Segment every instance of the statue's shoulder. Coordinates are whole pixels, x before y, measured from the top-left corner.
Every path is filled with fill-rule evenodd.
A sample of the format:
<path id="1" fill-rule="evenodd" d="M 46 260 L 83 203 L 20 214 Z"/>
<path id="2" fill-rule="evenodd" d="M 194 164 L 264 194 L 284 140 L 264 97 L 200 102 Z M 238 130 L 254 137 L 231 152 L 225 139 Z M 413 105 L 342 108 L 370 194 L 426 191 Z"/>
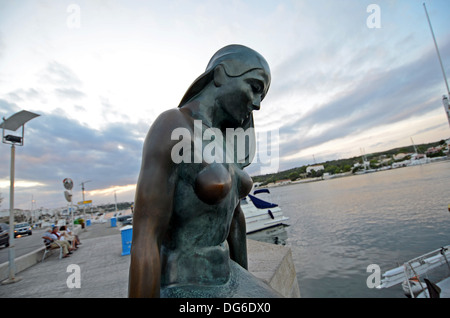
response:
<path id="1" fill-rule="evenodd" d="M 184 114 L 178 109 L 171 109 L 166 111 L 165 111 L 158 116 L 152 124 L 146 138 L 144 150 L 147 154 L 160 156 L 163 155 L 170 155 L 171 150 L 174 145 L 179 140 L 173 140 L 172 135 L 173 131 L 178 128 L 187 126 L 186 118 Z"/>
<path id="2" fill-rule="evenodd" d="M 154 124 L 160 124 L 166 126 L 170 126 L 174 128 L 176 128 L 180 126 L 181 125 L 185 125 L 186 123 L 186 117 L 183 113 L 179 108 L 174 108 L 176 109 L 170 109 L 165 111 L 158 116 L 155 121 Z"/>
<path id="3" fill-rule="evenodd" d="M 185 128 L 192 131 L 193 125 L 193 120 L 190 116 L 188 112 L 184 111 L 180 108 L 176 108 L 174 109 L 170 109 L 165 111 L 158 116 L 153 123 L 150 128 L 149 135 L 156 135 L 157 138 L 159 138 L 167 136 L 171 136 L 176 129 Z"/>

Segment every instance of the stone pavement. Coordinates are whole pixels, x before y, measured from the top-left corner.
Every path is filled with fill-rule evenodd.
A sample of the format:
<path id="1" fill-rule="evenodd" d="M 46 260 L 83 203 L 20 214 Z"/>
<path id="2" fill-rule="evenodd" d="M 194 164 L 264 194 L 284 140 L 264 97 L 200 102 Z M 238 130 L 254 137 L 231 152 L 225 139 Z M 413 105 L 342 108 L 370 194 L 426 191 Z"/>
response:
<path id="1" fill-rule="evenodd" d="M 67 258 L 59 259 L 59 250 L 53 250 L 51 255 L 44 260 L 16 274 L 21 280 L 12 284 L 0 285 L 0 298 L 127 298 L 130 255 L 122 255 L 122 240 L 119 227 L 114 227 L 108 222 L 101 224 L 93 224 L 80 231 L 79 235 L 82 245 Z M 295 270 L 290 249 L 282 246 L 248 240 L 249 269 L 251 273 L 271 286 L 286 297 L 300 297 Z M 75 278 L 79 272 L 79 281 Z M 80 282 L 79 287 L 74 284 Z"/>
<path id="2" fill-rule="evenodd" d="M 82 245 L 67 258 L 59 259 L 59 250 L 53 250 L 52 254 L 43 261 L 17 274 L 22 280 L 13 284 L 0 285 L 0 298 L 44 297 L 63 298 L 100 298 L 127 297 L 128 283 L 128 271 L 130 259 L 129 255 L 121 256 L 122 248 L 120 231 L 118 227 L 112 228 L 109 223 L 94 224 L 81 231 L 79 235 Z M 69 286 L 75 282 L 74 276 L 78 271 L 73 269 L 72 264 L 79 266 L 80 280 L 80 288 L 69 288 L 67 283 L 69 279 Z"/>

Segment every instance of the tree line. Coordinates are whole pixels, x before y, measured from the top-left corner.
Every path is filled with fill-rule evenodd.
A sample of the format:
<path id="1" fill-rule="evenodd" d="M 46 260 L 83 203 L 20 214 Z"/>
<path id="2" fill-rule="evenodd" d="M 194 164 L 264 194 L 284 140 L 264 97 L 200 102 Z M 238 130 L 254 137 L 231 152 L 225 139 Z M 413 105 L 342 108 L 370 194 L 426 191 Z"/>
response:
<path id="1" fill-rule="evenodd" d="M 265 185 L 271 183 L 282 180 L 290 180 L 292 181 L 303 178 L 309 178 L 320 177 L 324 174 L 327 173 L 331 175 L 341 173 L 356 172 L 357 168 L 354 168 L 354 164 L 357 163 L 363 164 L 362 156 L 354 156 L 356 157 L 328 161 L 313 165 L 323 165 L 325 169 L 317 171 L 311 170 L 308 174 L 306 171 L 310 165 L 305 165 L 298 167 L 275 173 L 252 177 L 254 183 L 261 183 L 261 185 Z M 394 162 L 393 156 L 400 153 L 411 153 L 415 152 L 414 145 L 409 146 L 405 146 L 391 149 L 386 151 L 365 155 L 366 159 L 370 162 L 371 167 L 374 168 L 378 165 L 380 158 L 391 158 L 392 162 Z M 417 153 L 425 153 L 428 148 L 444 144 L 444 140 L 425 144 L 416 145 Z M 445 155 L 442 153 L 438 153 L 434 155 Z"/>

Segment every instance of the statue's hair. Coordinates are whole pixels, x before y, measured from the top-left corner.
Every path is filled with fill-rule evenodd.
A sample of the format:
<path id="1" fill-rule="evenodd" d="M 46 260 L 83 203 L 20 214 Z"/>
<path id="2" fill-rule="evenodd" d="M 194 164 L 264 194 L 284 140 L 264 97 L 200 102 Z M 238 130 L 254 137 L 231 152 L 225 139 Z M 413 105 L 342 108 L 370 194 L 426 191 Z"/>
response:
<path id="1" fill-rule="evenodd" d="M 245 46 L 233 44 L 226 46 L 215 53 L 209 62 L 204 73 L 197 78 L 191 85 L 180 102 L 179 107 L 181 107 L 198 94 L 213 80 L 214 69 L 219 65 L 223 66 L 226 74 L 231 77 L 237 77 L 256 69 L 262 69 L 268 76 L 268 83 L 262 95 L 261 100 L 264 99 L 270 85 L 270 69 L 266 60 L 257 52 Z"/>

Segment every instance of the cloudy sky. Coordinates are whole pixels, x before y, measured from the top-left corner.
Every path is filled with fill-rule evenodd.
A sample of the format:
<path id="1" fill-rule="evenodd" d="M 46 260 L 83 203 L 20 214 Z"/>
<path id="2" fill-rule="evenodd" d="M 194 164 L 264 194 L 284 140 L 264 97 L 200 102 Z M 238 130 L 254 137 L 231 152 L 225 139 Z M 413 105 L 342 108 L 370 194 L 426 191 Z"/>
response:
<path id="1" fill-rule="evenodd" d="M 210 58 L 219 48 L 232 43 L 244 44 L 258 51 L 267 59 L 272 71 L 272 84 L 259 112 L 255 113 L 255 124 L 259 133 L 270 131 L 279 135 L 278 143 L 270 145 L 279 152 L 277 168 L 281 170 L 313 163 L 313 155 L 317 162 L 360 155 L 362 147 L 366 154 L 410 144 L 412 138 L 416 144 L 450 138 L 450 128 L 440 99 L 446 90 L 421 0 L 290 0 L 207 0 L 149 1 L 139 0 L 71 1 L 57 0 L 0 0 L 0 116 L 6 118 L 23 109 L 42 115 L 26 124 L 24 147 L 16 147 L 16 208 L 30 209 L 32 196 L 36 207 L 58 207 L 66 205 L 62 180 L 68 177 L 74 180 L 74 202 L 81 201 L 81 182 L 86 181 L 86 198 L 96 203 L 114 202 L 114 191 L 119 201 L 132 201 L 140 167 L 143 141 L 151 124 L 162 111 L 176 107 L 190 84 L 203 72 Z M 427 6 L 446 70 L 450 75 L 450 0 L 426 0 Z M 0 144 L 0 192 L 4 199 L 0 209 L 9 208 L 9 180 L 10 146 Z M 261 163 L 257 159 L 248 172 L 258 174 Z"/>

